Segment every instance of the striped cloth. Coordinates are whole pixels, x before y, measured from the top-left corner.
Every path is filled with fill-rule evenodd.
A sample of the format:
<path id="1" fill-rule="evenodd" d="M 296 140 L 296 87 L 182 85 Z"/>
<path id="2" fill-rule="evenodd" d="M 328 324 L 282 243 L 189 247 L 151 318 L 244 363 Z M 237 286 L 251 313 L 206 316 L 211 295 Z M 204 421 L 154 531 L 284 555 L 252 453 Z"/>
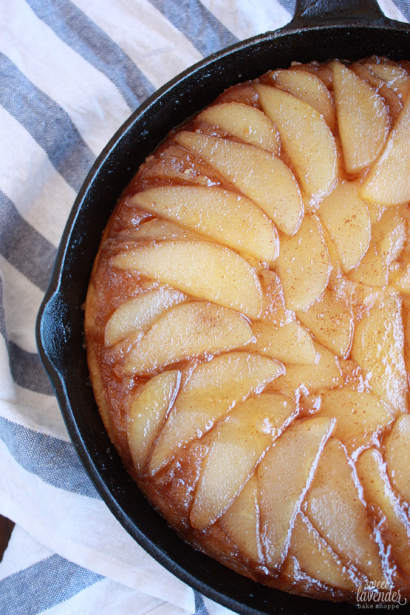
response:
<path id="1" fill-rule="evenodd" d="M 35 346 L 35 318 L 50 278 L 57 247 L 76 194 L 98 153 L 141 101 L 174 76 L 211 53 L 240 40 L 283 26 L 290 20 L 295 6 L 293 0 L 0 0 L 0 144 L 0 512 L 17 523 L 0 568 L 0 611 L 1 615 L 68 614 L 140 614 L 177 615 L 187 613 L 216 615 L 230 612 L 196 593 L 160 566 L 131 539 L 105 506 L 84 470 L 71 443 L 47 377 L 41 365 Z M 387 16 L 402 21 L 410 20 L 410 0 L 383 0 L 382 8 Z"/>

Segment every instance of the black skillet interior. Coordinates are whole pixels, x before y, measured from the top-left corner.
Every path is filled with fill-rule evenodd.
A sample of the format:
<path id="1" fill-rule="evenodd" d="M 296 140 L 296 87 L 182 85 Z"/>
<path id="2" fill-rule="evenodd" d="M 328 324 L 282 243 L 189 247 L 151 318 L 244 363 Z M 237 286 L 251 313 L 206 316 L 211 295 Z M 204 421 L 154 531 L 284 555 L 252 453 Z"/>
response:
<path id="1" fill-rule="evenodd" d="M 301 614 L 328 613 L 330 607 L 335 614 L 356 612 L 356 607 L 345 604 L 332 604 L 293 596 L 262 586 L 242 577 L 185 544 L 146 501 L 125 470 L 103 427 L 91 389 L 84 347 L 82 308 L 93 263 L 102 234 L 117 199 L 140 165 L 173 128 L 211 102 L 226 88 L 236 83 L 255 78 L 270 69 L 287 68 L 293 60 L 304 62 L 334 58 L 355 60 L 375 54 L 386 56 L 393 60 L 409 59 L 409 26 L 386 20 L 373 0 L 314 1 L 304 0 L 298 2 L 294 20 L 283 29 L 251 39 L 212 56 L 187 71 L 162 88 L 131 116 L 106 147 L 92 168 L 76 200 L 64 233 L 51 282 L 40 310 L 37 325 L 37 336 L 40 355 L 56 392 L 71 438 L 86 469 L 108 507 L 136 541 L 170 571 L 205 595 L 231 609 L 245 614 L 270 613 Z"/>

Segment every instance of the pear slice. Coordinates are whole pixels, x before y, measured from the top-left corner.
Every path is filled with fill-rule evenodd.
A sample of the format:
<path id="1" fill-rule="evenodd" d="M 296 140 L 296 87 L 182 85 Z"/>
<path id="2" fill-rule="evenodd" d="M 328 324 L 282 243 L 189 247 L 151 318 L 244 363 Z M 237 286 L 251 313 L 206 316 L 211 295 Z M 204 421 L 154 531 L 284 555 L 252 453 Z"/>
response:
<path id="1" fill-rule="evenodd" d="M 140 341 L 133 346 L 125 361 L 124 370 L 125 375 L 145 374 L 187 358 L 208 354 L 218 353 L 243 346 L 251 340 L 252 332 L 248 322 L 236 312 L 207 302 L 194 301 L 177 306 L 165 313 L 151 328 Z"/>
<path id="2" fill-rule="evenodd" d="M 284 237 L 281 242 L 281 248 L 279 256 L 275 263 L 283 285 L 287 309 L 292 310 L 302 310 L 310 306 L 321 294 L 327 286 L 330 274 L 330 260 L 326 244 L 322 234 L 319 219 L 314 215 L 306 215 L 297 234 L 289 238 Z"/>
<path id="3" fill-rule="evenodd" d="M 383 63 L 377 64 L 372 63 L 368 66 L 375 74 L 386 82 L 388 86 L 396 92 L 404 102 L 410 90 L 410 76 L 402 67 L 396 64 Z"/>
<path id="4" fill-rule="evenodd" d="M 323 116 L 330 129 L 333 131 L 335 127 L 335 109 L 332 97 L 329 91 L 321 79 L 310 73 L 304 71 L 287 69 L 289 70 L 278 70 L 270 73 L 270 77 L 274 80 L 275 85 L 280 89 L 285 91 L 302 100 L 307 103 L 315 109 Z"/>
<path id="5" fill-rule="evenodd" d="M 320 206 L 319 215 L 322 222 L 327 229 L 336 245 L 342 265 L 345 274 L 358 265 L 369 247 L 371 235 L 371 229 L 370 216 L 364 201 L 358 195 L 356 183 L 350 182 L 339 182 L 334 191 L 324 199 Z"/>
<path id="6" fill-rule="evenodd" d="M 345 589 L 354 590 L 356 586 L 350 577 L 346 567 L 314 528 L 308 519 L 303 513 L 299 513 L 296 517 L 295 524 L 292 532 L 291 541 L 289 549 L 289 557 L 295 557 L 297 560 L 301 569 L 311 577 L 329 585 Z"/>
<path id="7" fill-rule="evenodd" d="M 410 149 L 408 145 L 410 137 L 410 97 L 408 97 L 393 130 L 391 131 L 384 150 L 381 156 L 374 166 L 364 182 L 360 191 L 363 198 L 381 205 L 390 206 L 404 204 L 410 201 L 410 175 L 408 171 L 410 164 Z"/>
<path id="8" fill-rule="evenodd" d="M 263 560 L 259 534 L 259 511 L 256 476 L 253 474 L 232 504 L 220 519 L 220 523 L 223 529 L 238 547 L 241 552 L 247 557 L 253 561 L 262 564 Z"/>
<path id="9" fill-rule="evenodd" d="M 162 314 L 172 307 L 186 300 L 187 296 L 176 290 L 162 287 L 142 294 L 123 303 L 117 308 L 108 321 L 105 328 L 105 335 L 104 340 L 105 346 L 110 346 L 139 331 L 146 332 Z"/>
<path id="10" fill-rule="evenodd" d="M 132 231 L 132 237 L 136 239 L 152 239 L 156 240 L 175 239 L 199 239 L 197 234 L 170 221 L 156 218 L 142 223 L 137 228 Z"/>
<path id="11" fill-rule="evenodd" d="M 339 297 L 335 291 L 331 291 L 327 289 L 324 293 L 322 297 L 306 310 L 297 312 L 298 319 L 313 333 L 318 342 L 325 346 L 335 354 L 341 357 L 346 357 L 349 353 L 353 336 L 353 315 L 348 303 L 343 297 Z"/>
<path id="12" fill-rule="evenodd" d="M 200 438 L 213 427 L 216 421 L 234 407 L 236 403 L 243 400 L 253 392 L 259 392 L 272 380 L 283 372 L 283 368 L 280 364 L 269 358 L 245 352 L 234 352 L 224 354 L 198 366 L 181 390 L 153 451 L 149 465 L 149 471 L 151 475 L 155 474 L 175 456 L 181 448 L 195 438 Z"/>
<path id="13" fill-rule="evenodd" d="M 321 405 L 317 416 L 324 416 L 333 417 L 337 419 L 334 435 L 344 443 L 350 454 L 365 444 L 372 443 L 374 436 L 394 420 L 393 413 L 374 394 L 361 392 L 351 389 L 345 388 L 323 391 L 321 395 Z"/>
<path id="14" fill-rule="evenodd" d="M 338 61 L 333 61 L 331 65 L 333 76 L 333 87 L 336 106 L 338 124 L 342 147 L 345 166 L 348 173 L 355 174 L 374 163 L 381 152 L 387 138 L 389 129 L 389 118 L 382 98 L 364 81 L 353 72 Z"/>
<path id="15" fill-rule="evenodd" d="M 353 340 L 352 351 L 352 357 L 367 374 L 367 378 L 373 392 L 381 398 L 397 414 L 408 411 L 408 380 L 404 360 L 404 347 L 401 299 L 393 295 L 386 295 L 380 306 L 370 309 L 368 316 L 366 316 L 357 324 Z"/>
<path id="16" fill-rule="evenodd" d="M 261 524 L 261 538 L 265 556 L 266 565 L 270 568 L 278 568 L 285 559 L 291 538 L 291 531 L 297 512 L 312 479 L 316 464 L 325 443 L 331 433 L 334 421 L 326 418 L 313 418 L 298 421 L 281 436 L 268 451 L 257 470 Z"/>
<path id="17" fill-rule="evenodd" d="M 270 394 L 262 394 L 256 398 L 251 398 L 235 407 L 224 420 L 213 429 L 209 453 L 204 463 L 190 516 L 191 525 L 199 530 L 204 530 L 215 522 L 227 509 L 248 479 L 264 452 L 272 443 L 272 433 L 277 437 L 295 413 L 295 403 L 283 397 Z"/>
<path id="18" fill-rule="evenodd" d="M 270 356 L 286 364 L 303 365 L 314 365 L 318 359 L 311 336 L 298 322 L 294 321 L 278 328 L 278 327 L 260 322 L 255 323 L 252 328 L 256 341 L 249 345 L 249 349 L 254 349 L 261 354 Z"/>
<path id="19" fill-rule="evenodd" d="M 335 552 L 351 563 L 371 580 L 375 582 L 386 582 L 380 557 L 379 551 L 371 525 L 367 515 L 366 508 L 360 497 L 353 473 L 342 445 L 337 439 L 332 438 L 325 447 L 320 459 L 316 474 L 307 496 L 306 505 L 306 513 L 315 528 Z"/>
<path id="20" fill-rule="evenodd" d="M 303 216 L 303 205 L 298 184 L 290 169 L 278 158 L 269 153 L 251 145 L 237 143 L 232 141 L 206 136 L 198 133 L 182 132 L 176 135 L 175 139 L 179 144 L 208 162 L 225 178 L 245 195 L 251 199 L 273 220 L 280 230 L 289 235 L 293 234 L 298 227 Z"/>
<path id="21" fill-rule="evenodd" d="M 157 188 L 152 188 L 138 193 L 130 199 L 128 203 L 187 227 L 239 251 L 243 251 L 263 261 L 272 262 L 276 259 L 279 249 L 279 241 L 276 229 L 272 221 L 250 200 L 237 194 L 215 187 L 173 186 L 164 186 Z"/>
<path id="22" fill-rule="evenodd" d="M 279 154 L 280 148 L 280 138 L 277 129 L 265 114 L 259 110 L 246 104 L 234 102 L 215 105 L 210 107 L 198 115 L 197 119 L 218 127 L 229 134 L 240 139 L 245 142 L 269 151 L 274 154 Z"/>
<path id="23" fill-rule="evenodd" d="M 403 499 L 410 505 L 410 474 L 409 470 L 410 466 L 410 415 L 404 415 L 398 418 L 390 434 L 386 444 L 385 456 L 387 464 L 387 470 L 392 483 L 395 488 Z"/>
<path id="24" fill-rule="evenodd" d="M 319 390 L 323 388 L 333 388 L 342 384 L 342 373 L 336 356 L 326 348 L 314 342 L 315 352 L 317 353 L 318 361 L 316 365 L 291 365 L 287 366 L 285 375 L 278 378 L 268 388 L 279 391 L 291 397 L 300 389 L 311 391 Z"/>
<path id="25" fill-rule="evenodd" d="M 305 102 L 279 89 L 256 83 L 255 87 L 258 92 L 263 110 L 278 128 L 283 146 L 291 161 L 301 185 L 308 196 L 318 198 L 325 196 L 331 189 L 337 177 L 337 153 L 336 144 L 331 131 L 323 117 L 311 106 Z"/>
<path id="26" fill-rule="evenodd" d="M 356 464 L 359 479 L 363 486 L 366 501 L 372 508 L 376 507 L 382 520 L 381 529 L 383 536 L 391 546 L 393 556 L 407 575 L 410 575 L 410 555 L 408 546 L 410 542 L 410 524 L 397 499 L 393 492 L 385 469 L 385 465 L 380 452 L 374 449 L 367 449 L 359 458 Z"/>
<path id="27" fill-rule="evenodd" d="M 130 449 L 134 465 L 138 472 L 143 472 L 152 446 L 161 429 L 169 411 L 174 403 L 181 382 L 181 373 L 176 370 L 164 372 L 154 377 L 140 390 L 131 399 L 127 432 Z"/>
<path id="28" fill-rule="evenodd" d="M 142 275 L 150 277 L 175 287 L 182 291 L 199 298 L 212 301 L 221 305 L 235 309 L 252 318 L 257 318 L 262 308 L 262 293 L 260 283 L 255 271 L 243 258 L 228 248 L 204 241 L 165 240 L 156 244 L 145 245 L 118 255 L 112 261 L 114 266 L 121 269 L 139 271 Z"/>
<path id="29" fill-rule="evenodd" d="M 295 321 L 295 316 L 294 312 L 286 308 L 283 286 L 279 276 L 275 271 L 264 269 L 259 273 L 263 291 L 263 307 L 260 320 L 265 323 L 280 327 Z"/>

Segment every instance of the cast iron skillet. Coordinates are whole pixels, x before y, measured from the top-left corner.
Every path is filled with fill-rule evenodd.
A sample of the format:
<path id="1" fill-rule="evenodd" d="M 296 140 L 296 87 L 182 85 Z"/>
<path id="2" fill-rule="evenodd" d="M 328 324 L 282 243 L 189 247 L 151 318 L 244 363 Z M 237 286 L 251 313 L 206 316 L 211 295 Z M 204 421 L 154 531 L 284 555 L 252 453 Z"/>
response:
<path id="1" fill-rule="evenodd" d="M 357 613 L 356 607 L 345 604 L 333 604 L 294 596 L 264 587 L 237 574 L 184 543 L 147 502 L 125 470 L 102 424 L 90 384 L 83 338 L 83 304 L 93 263 L 104 228 L 118 198 L 141 164 L 174 127 L 213 101 L 224 89 L 239 82 L 255 78 L 270 69 L 287 68 L 292 61 L 308 62 L 313 60 L 324 61 L 331 58 L 355 60 L 376 54 L 395 60 L 410 59 L 410 26 L 385 18 L 374 0 L 298 0 L 294 20 L 282 29 L 247 40 L 209 57 L 174 79 L 146 101 L 119 130 L 103 151 L 92 168 L 76 200 L 63 236 L 50 285 L 40 309 L 37 324 L 37 338 L 40 355 L 54 388 L 72 440 L 81 459 L 102 498 L 119 521 L 137 542 L 172 573 L 205 595 L 231 609 L 247 615 L 278 613 L 291 614 L 326 614 L 331 609 L 336 614 Z"/>

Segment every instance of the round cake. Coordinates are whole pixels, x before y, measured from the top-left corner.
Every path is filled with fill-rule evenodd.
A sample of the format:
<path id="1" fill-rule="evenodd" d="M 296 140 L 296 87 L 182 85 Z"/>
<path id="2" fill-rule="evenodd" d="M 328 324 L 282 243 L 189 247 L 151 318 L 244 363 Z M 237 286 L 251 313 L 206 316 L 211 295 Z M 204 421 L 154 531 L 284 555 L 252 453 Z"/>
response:
<path id="1" fill-rule="evenodd" d="M 298 63 L 228 89 L 210 106 L 171 133 L 142 166 L 120 198 L 104 234 L 92 274 L 85 307 L 85 331 L 91 380 L 103 422 L 127 469 L 151 503 L 186 541 L 234 570 L 261 583 L 296 594 L 337 601 L 390 600 L 393 590 L 402 602 L 410 597 L 410 432 L 409 400 L 410 336 L 410 64 L 374 57 L 356 62 Z"/>

